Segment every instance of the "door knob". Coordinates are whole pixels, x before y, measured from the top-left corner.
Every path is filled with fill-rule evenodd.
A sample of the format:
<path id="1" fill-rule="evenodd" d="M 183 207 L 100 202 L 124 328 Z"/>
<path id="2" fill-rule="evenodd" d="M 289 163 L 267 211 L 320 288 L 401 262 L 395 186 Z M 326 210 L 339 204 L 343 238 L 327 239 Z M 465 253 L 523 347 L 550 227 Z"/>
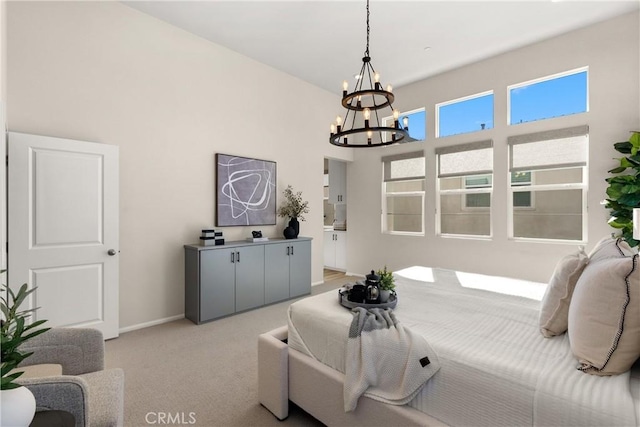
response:
<path id="1" fill-rule="evenodd" d="M 109 249 L 107 253 L 108 253 L 109 256 L 113 256 L 116 255 L 117 251 L 116 253 L 116 250 L 112 249 Z"/>

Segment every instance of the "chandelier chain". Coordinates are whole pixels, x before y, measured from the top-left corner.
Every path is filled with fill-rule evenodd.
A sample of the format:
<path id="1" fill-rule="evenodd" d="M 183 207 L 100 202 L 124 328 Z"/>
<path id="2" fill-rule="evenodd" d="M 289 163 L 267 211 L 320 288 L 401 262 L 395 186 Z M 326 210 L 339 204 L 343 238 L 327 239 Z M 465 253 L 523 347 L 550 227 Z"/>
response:
<path id="1" fill-rule="evenodd" d="M 369 4 L 369 0 L 367 0 L 366 7 L 367 14 L 366 21 L 366 29 L 367 33 L 366 40 L 366 47 L 365 56 L 369 58 L 369 48 L 370 28 L 369 19 L 370 15 Z"/>

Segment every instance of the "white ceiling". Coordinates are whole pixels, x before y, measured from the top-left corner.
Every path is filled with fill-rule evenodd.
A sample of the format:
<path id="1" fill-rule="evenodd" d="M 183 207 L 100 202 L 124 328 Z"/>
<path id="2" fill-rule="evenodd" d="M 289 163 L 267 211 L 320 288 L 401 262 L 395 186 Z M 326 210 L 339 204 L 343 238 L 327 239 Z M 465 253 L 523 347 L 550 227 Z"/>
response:
<path id="1" fill-rule="evenodd" d="M 584 26 L 638 9 L 640 4 L 638 0 L 612 1 L 566 0 L 506 1 L 410 1 L 370 0 L 370 55 L 384 85 L 391 83 L 396 87 Z M 359 72 L 366 43 L 366 0 L 217 1 L 123 1 L 129 6 L 337 94 L 341 92 L 342 82 Z"/>

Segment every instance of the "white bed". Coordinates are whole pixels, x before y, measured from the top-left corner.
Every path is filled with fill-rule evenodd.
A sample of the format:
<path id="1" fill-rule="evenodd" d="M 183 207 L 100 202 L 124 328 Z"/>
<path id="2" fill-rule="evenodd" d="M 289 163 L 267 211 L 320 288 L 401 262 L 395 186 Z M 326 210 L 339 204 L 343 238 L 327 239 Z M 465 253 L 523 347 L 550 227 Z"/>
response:
<path id="1" fill-rule="evenodd" d="M 400 323 L 423 336 L 438 355 L 441 368 L 425 385 L 421 392 L 405 406 L 392 406 L 361 397 L 355 413 L 344 413 L 341 404 L 348 330 L 352 319 L 352 312 L 340 305 L 336 291 L 301 300 L 290 306 L 288 328 L 261 337 L 259 347 L 259 390 L 261 402 L 279 418 L 286 416 L 289 398 L 327 425 L 384 424 L 380 421 L 386 416 L 396 425 L 503 426 L 539 426 L 562 425 L 599 426 L 636 426 L 640 417 L 640 366 L 625 374 L 604 377 L 585 374 L 575 369 L 577 362 L 571 352 L 566 334 L 546 339 L 539 333 L 538 310 L 547 284 L 423 267 L 413 267 L 395 273 L 399 305 L 393 310 Z"/>

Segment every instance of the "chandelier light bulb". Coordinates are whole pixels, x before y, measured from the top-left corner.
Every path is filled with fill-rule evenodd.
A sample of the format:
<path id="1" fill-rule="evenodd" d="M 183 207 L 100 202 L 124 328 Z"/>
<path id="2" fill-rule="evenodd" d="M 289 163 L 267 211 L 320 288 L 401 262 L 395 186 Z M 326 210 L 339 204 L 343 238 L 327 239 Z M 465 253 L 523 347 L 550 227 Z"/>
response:
<path id="1" fill-rule="evenodd" d="M 408 129 L 409 121 L 409 120 L 408 116 L 404 116 L 406 117 L 403 117 L 403 125 L 405 129 Z"/>
<path id="2" fill-rule="evenodd" d="M 391 84 L 388 84 L 386 88 L 387 93 L 388 92 L 392 92 L 392 88 L 393 89 Z"/>
<path id="3" fill-rule="evenodd" d="M 365 120 L 369 120 L 370 118 L 370 109 L 368 108 L 364 108 L 363 113 L 363 117 L 364 115 Z"/>
<path id="4" fill-rule="evenodd" d="M 346 91 L 347 91 L 348 87 L 348 83 L 345 79 L 343 82 L 343 90 Z"/>
<path id="5" fill-rule="evenodd" d="M 336 128 L 334 124 L 331 124 L 330 129 L 331 134 L 334 134 L 336 129 Z"/>
<path id="6" fill-rule="evenodd" d="M 374 81 L 377 83 L 379 83 L 380 79 L 380 76 L 378 72 L 375 72 L 374 77 Z"/>
<path id="7" fill-rule="evenodd" d="M 393 116 L 394 120 L 397 120 L 399 117 L 399 112 L 397 109 L 393 111 Z"/>
<path id="8" fill-rule="evenodd" d="M 340 115 L 339 114 L 336 118 L 336 123 L 339 127 L 342 123 L 342 119 Z"/>

